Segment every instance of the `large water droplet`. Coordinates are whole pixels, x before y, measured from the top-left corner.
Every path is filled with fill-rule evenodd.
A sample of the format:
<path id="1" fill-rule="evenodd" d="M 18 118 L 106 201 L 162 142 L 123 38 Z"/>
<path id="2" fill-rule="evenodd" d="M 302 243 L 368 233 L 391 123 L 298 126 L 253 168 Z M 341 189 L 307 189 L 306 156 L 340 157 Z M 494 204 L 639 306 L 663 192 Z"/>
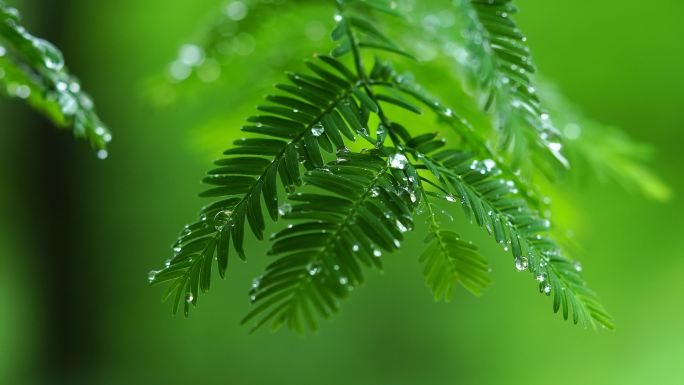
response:
<path id="1" fill-rule="evenodd" d="M 311 128 L 311 132 L 313 136 L 317 137 L 321 136 L 324 132 L 325 131 L 324 127 L 320 124 L 316 124 Z"/>
<path id="2" fill-rule="evenodd" d="M 520 256 L 515 259 L 515 268 L 519 271 L 523 271 L 527 269 L 529 264 L 528 259 L 528 258 L 524 256 Z"/>
<path id="3" fill-rule="evenodd" d="M 63 93 L 59 95 L 58 100 L 61 110 L 64 115 L 72 115 L 76 113 L 78 109 L 78 103 L 76 99 L 72 94 L 68 93 Z"/>
<path id="4" fill-rule="evenodd" d="M 192 293 L 187 293 L 185 298 L 186 302 L 190 303 L 191 302 L 194 300 L 194 297 Z"/>
<path id="5" fill-rule="evenodd" d="M 403 170 L 406 166 L 408 164 L 408 160 L 405 155 L 404 155 L 400 153 L 395 153 L 389 157 L 389 163 L 390 167 L 397 169 Z"/>
<path id="6" fill-rule="evenodd" d="M 102 150 L 97 151 L 97 156 L 98 158 L 103 160 L 107 158 L 108 156 L 108 151 L 104 149 L 100 149 Z"/>
<path id="7" fill-rule="evenodd" d="M 215 215 L 214 222 L 214 226 L 217 231 L 222 231 L 225 227 L 228 223 L 229 224 L 232 218 L 233 211 L 229 210 L 223 210 L 219 212 Z"/>
<path id="8" fill-rule="evenodd" d="M 64 59 L 62 54 L 54 45 L 44 39 L 33 38 L 33 45 L 43 53 L 45 66 L 49 69 L 57 71 L 61 70 L 64 66 Z"/>
<path id="9" fill-rule="evenodd" d="M 181 46 L 179 50 L 179 62 L 188 66 L 194 66 L 198 65 L 202 63 L 204 59 L 204 52 L 202 48 L 196 45 L 192 44 L 186 44 Z"/>
<path id="10" fill-rule="evenodd" d="M 244 19 L 247 15 L 248 11 L 248 7 L 241 1 L 232 1 L 226 6 L 224 10 L 226 14 L 231 20 L 238 21 Z"/>
<path id="11" fill-rule="evenodd" d="M 380 250 L 376 249 L 374 250 L 373 251 L 373 256 L 376 257 L 381 257 L 382 253 Z"/>
<path id="12" fill-rule="evenodd" d="M 280 216 L 284 216 L 292 212 L 292 205 L 288 203 L 285 203 L 279 207 L 278 210 Z"/>

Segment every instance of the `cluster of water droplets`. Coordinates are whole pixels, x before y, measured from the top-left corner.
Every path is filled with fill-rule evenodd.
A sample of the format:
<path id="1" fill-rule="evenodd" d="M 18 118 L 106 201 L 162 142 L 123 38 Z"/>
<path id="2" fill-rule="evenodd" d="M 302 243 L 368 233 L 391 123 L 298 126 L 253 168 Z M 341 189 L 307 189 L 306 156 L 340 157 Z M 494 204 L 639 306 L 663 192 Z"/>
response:
<path id="1" fill-rule="evenodd" d="M 18 23 L 20 18 L 16 9 L 2 7 L 0 15 L 5 19 L 0 21 L 6 24 L 8 35 L 6 39 L 10 47 L 0 46 L 0 57 L 8 56 L 13 45 L 20 48 L 11 51 L 15 55 L 20 56 L 31 65 L 32 69 L 25 69 L 16 76 L 22 78 L 5 79 L 7 86 L 6 90 L 9 95 L 24 99 L 30 98 L 35 91 L 37 100 L 44 97 L 46 101 L 57 105 L 67 124 L 73 124 L 74 134 L 78 137 L 88 137 L 93 144 L 99 149 L 97 153 L 98 158 L 103 159 L 108 156 L 108 152 L 104 148 L 112 139 L 111 134 L 104 126 L 93 110 L 93 102 L 89 95 L 83 91 L 78 80 L 66 71 L 63 54 L 52 43 L 34 36 Z M 4 78 L 7 74 L 0 67 L 0 78 Z M 40 81 L 35 80 L 40 77 Z"/>

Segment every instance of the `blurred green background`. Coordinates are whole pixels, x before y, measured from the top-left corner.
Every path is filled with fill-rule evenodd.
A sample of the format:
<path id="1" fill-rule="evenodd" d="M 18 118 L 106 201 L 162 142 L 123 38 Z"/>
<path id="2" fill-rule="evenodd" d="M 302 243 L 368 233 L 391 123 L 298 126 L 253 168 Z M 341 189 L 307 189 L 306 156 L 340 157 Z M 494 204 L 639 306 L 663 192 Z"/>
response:
<path id="1" fill-rule="evenodd" d="M 70 68 L 94 97 L 101 116 L 115 133 L 108 160 L 99 162 L 83 143 L 73 141 L 65 131 L 57 131 L 18 101 L 0 99 L 0 383 L 5 384 L 427 384 L 684 384 L 684 279 L 684 255 L 681 144 L 684 140 L 684 125 L 681 120 L 684 59 L 682 47 L 684 3 L 673 0 L 619 0 L 563 2 L 516 1 L 523 12 L 517 17 L 543 73 L 592 118 L 624 128 L 634 138 L 651 143 L 657 149 L 654 167 L 673 189 L 673 198 L 667 203 L 654 202 L 610 184 L 589 183 L 563 192 L 569 203 L 561 207 L 581 244 L 585 275 L 616 319 L 617 331 L 596 333 L 576 327 L 552 314 L 550 300 L 540 295 L 528 276 L 515 273 L 510 258 L 470 226 L 458 231 L 478 242 L 492 261 L 495 284 L 479 299 L 460 290 L 451 304 L 435 303 L 424 285 L 417 257 L 421 247 L 421 234 L 412 235 L 401 253 L 386 258 L 384 275 L 369 271 L 366 285 L 347 300 L 340 315 L 325 323 L 317 334 L 301 337 L 288 332 L 251 334 L 237 323 L 249 308 L 246 288 L 267 262 L 264 244 L 251 243 L 249 264 L 233 263 L 228 280 L 216 282 L 189 319 L 170 316 L 170 304 L 160 304 L 162 289 L 147 287 L 147 271 L 162 264 L 179 229 L 196 214 L 203 201 L 195 197 L 210 161 L 239 134 L 239 124 L 278 77 L 262 59 L 272 51 L 286 25 L 324 17 L 319 24 L 309 25 L 310 48 L 293 58 L 297 64 L 310 52 L 330 48 L 326 39 L 318 40 L 316 30 L 332 26 L 330 2 L 321 2 L 319 13 L 288 14 L 255 35 L 253 50 L 235 60 L 215 85 L 182 93 L 172 104 L 158 78 L 183 43 L 222 6 L 221 0 L 8 1 L 22 10 L 29 29 L 61 46 Z"/>

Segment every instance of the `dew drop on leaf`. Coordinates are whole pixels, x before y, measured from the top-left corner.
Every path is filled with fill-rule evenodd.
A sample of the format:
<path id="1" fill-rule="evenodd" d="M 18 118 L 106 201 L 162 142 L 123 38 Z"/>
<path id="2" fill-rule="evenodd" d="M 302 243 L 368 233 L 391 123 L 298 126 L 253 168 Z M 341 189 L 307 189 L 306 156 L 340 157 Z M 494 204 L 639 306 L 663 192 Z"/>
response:
<path id="1" fill-rule="evenodd" d="M 149 283 L 153 283 L 155 280 L 156 276 L 158 272 L 159 271 L 154 270 L 150 270 L 148 274 L 148 281 Z"/>
<path id="2" fill-rule="evenodd" d="M 582 270 L 582 266 L 580 262 L 574 262 L 574 265 L 573 263 L 574 268 L 577 272 L 581 272 Z"/>
<path id="3" fill-rule="evenodd" d="M 233 212 L 230 210 L 223 210 L 219 212 L 215 215 L 214 222 L 214 226 L 217 231 L 222 231 L 227 224 L 230 223 Z"/>
<path id="4" fill-rule="evenodd" d="M 400 153 L 395 153 L 389 157 L 389 166 L 392 168 L 403 170 L 406 166 L 408 164 L 408 160 L 405 155 L 404 155 Z"/>
<path id="5" fill-rule="evenodd" d="M 527 269 L 529 264 L 527 257 L 523 256 L 520 256 L 515 259 L 515 266 L 518 271 L 523 271 Z"/>
<path id="6" fill-rule="evenodd" d="M 324 127 L 320 124 L 316 124 L 311 128 L 311 132 L 314 137 L 318 137 L 322 135 L 324 132 L 325 131 Z"/>
<path id="7" fill-rule="evenodd" d="M 283 216 L 288 214 L 292 212 L 292 205 L 288 203 L 285 203 L 279 207 L 278 210 L 280 216 Z"/>

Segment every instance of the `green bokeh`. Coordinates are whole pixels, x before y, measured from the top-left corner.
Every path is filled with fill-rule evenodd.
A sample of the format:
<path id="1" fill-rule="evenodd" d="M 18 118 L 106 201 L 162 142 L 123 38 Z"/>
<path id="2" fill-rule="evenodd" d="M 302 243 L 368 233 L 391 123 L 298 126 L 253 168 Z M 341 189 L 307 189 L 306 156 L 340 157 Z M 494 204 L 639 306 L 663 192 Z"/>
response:
<path id="1" fill-rule="evenodd" d="M 551 81 L 594 119 L 622 127 L 635 138 L 652 143 L 657 149 L 654 167 L 675 191 L 670 203 L 655 203 L 611 185 L 591 185 L 563 195 L 574 204 L 561 210 L 572 214 L 573 228 L 583 248 L 585 275 L 616 319 L 617 331 L 595 333 L 575 327 L 552 314 L 548 299 L 538 295 L 529 278 L 515 273 L 510 259 L 489 240 L 467 227 L 462 232 L 480 244 L 492 261 L 494 285 L 479 299 L 460 290 L 451 304 L 434 303 L 423 282 L 417 259 L 422 234 L 412 235 L 401 253 L 387 257 L 385 274 L 369 273 L 366 285 L 345 301 L 340 315 L 325 323 L 315 336 L 299 337 L 288 332 L 251 334 L 237 323 L 248 308 L 246 288 L 267 262 L 265 244 L 249 243 L 250 264 L 233 263 L 227 281 L 217 281 L 189 319 L 170 316 L 169 304 L 160 304 L 161 289 L 147 287 L 146 272 L 162 263 L 181 225 L 194 217 L 202 202 L 195 196 L 210 160 L 237 135 L 241 121 L 275 79 L 262 79 L 246 90 L 218 89 L 203 98 L 200 92 L 171 108 L 156 107 L 146 96 L 149 84 L 176 54 L 177 47 L 222 4 L 217 0 L 121 1 L 109 2 L 74 0 L 64 2 L 68 10 L 58 22 L 59 36 L 45 36 L 62 46 L 71 70 L 79 75 L 114 134 L 108 161 L 100 162 L 77 142 L 63 151 L 75 151 L 78 171 L 80 242 L 89 273 L 84 290 L 96 293 L 84 310 L 95 349 L 66 383 L 111 384 L 429 384 L 681 384 L 684 379 L 684 312 L 682 304 L 684 262 L 683 203 L 678 193 L 684 186 L 680 161 L 684 127 L 680 120 L 684 61 L 680 40 L 684 33 L 684 4 L 673 0 L 549 2 L 521 0 L 518 21 L 528 37 L 537 64 Z M 22 129 L 27 111 L 17 102 L 0 101 L 0 313 L 0 383 L 23 383 L 41 349 L 40 335 L 33 332 L 51 320 L 33 305 L 42 294 L 32 286 L 31 266 L 50 255 L 29 256 L 41 236 L 30 231 L 38 217 L 25 218 L 21 213 L 31 209 L 16 187 L 39 165 L 22 161 L 30 157 L 31 139 Z M 258 36 L 255 56 L 266 50 L 269 31 Z M 255 71 L 248 57 L 236 65 L 236 71 Z M 36 6 L 26 17 L 49 18 Z M 246 97 L 238 102 L 233 97 L 243 91 Z"/>

